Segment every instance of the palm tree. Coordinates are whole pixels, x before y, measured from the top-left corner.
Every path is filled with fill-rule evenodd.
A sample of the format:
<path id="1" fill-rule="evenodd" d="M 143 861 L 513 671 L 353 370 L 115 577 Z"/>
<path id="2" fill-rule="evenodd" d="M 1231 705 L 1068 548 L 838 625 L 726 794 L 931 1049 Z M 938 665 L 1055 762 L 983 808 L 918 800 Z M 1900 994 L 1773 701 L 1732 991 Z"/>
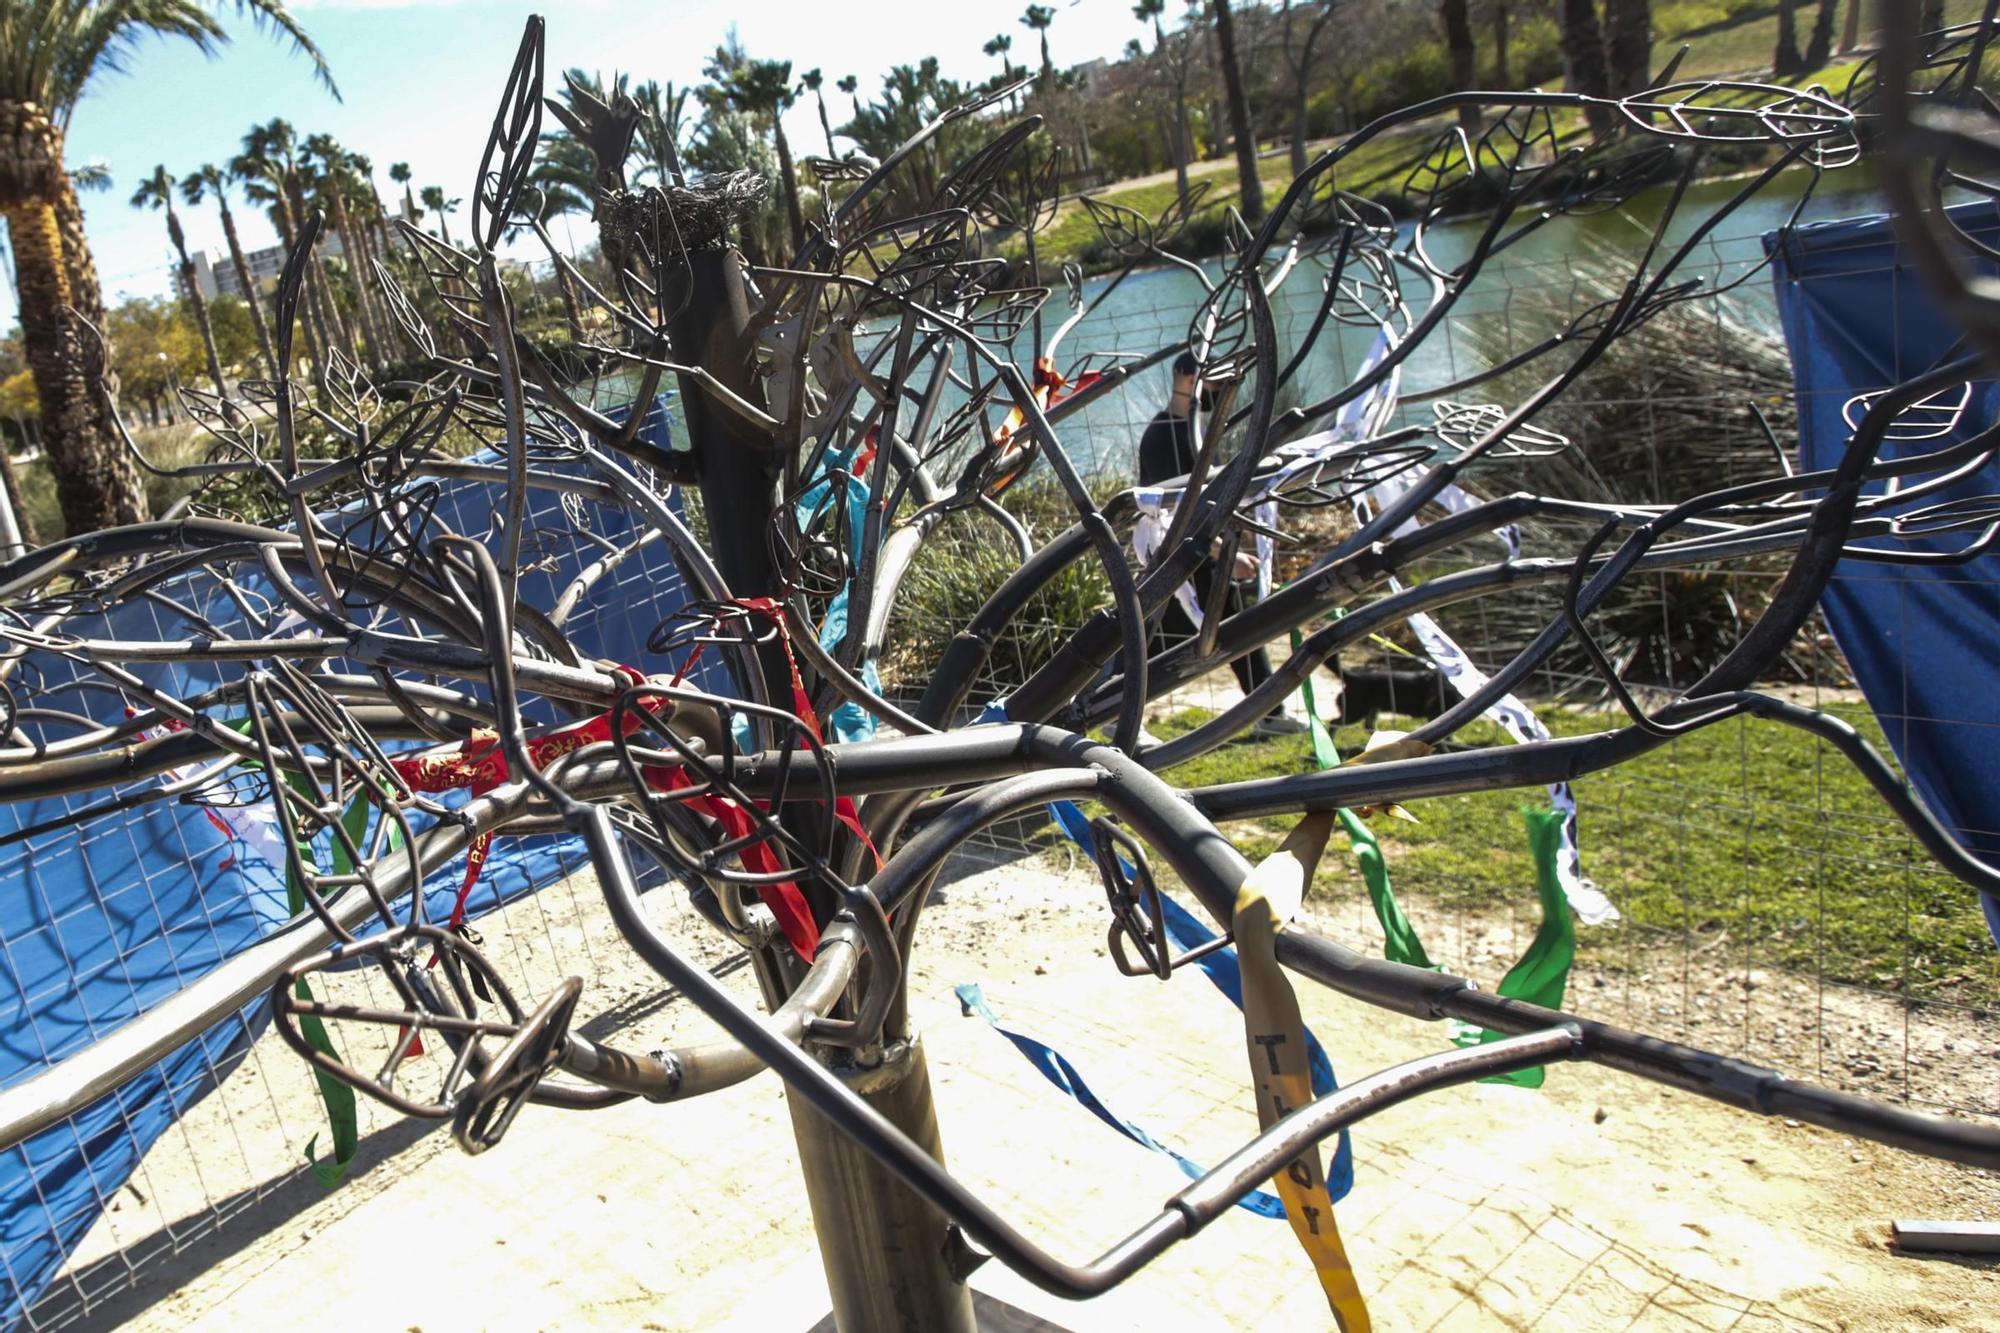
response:
<path id="1" fill-rule="evenodd" d="M 826 143 L 829 157 L 836 157 L 837 153 L 822 90 L 823 76 L 820 68 L 816 67 L 803 73 L 800 77 L 800 86 L 814 94 L 816 101 L 818 114 Z"/>
<path id="2" fill-rule="evenodd" d="M 794 100 L 790 61 L 748 60 L 725 69 L 712 64 L 709 71 L 712 78 L 719 74 L 720 93 L 731 106 L 751 116 L 767 116 L 772 126 L 793 249 L 804 246 L 804 226 L 794 165 L 782 122 L 782 113 Z"/>
<path id="3" fill-rule="evenodd" d="M 244 183 L 246 196 L 268 207 L 287 253 L 295 248 L 307 211 L 302 185 L 295 130 L 283 118 L 276 118 L 245 133 L 241 152 L 232 162 L 232 169 Z M 330 288 L 321 257 L 316 251 L 306 272 L 302 297 L 307 317 L 303 326 L 316 380 L 324 387 L 326 361 L 338 335 L 339 341 L 352 345 L 337 305 L 330 299 Z M 274 330 L 274 338 L 282 343 L 286 330 Z"/>
<path id="4" fill-rule="evenodd" d="M 358 193 L 359 183 L 355 177 L 350 154 L 330 135 L 314 134 L 303 142 L 302 166 L 312 187 L 315 201 L 330 216 L 344 252 L 354 287 L 356 312 L 371 362 L 379 365 L 386 349 L 386 342 L 369 288 L 366 237 L 355 227 L 349 199 Z"/>
<path id="5" fill-rule="evenodd" d="M 81 164 L 66 171 L 71 185 L 77 191 L 103 192 L 111 189 L 114 183 L 108 164 L 104 159 L 98 158 Z"/>
<path id="6" fill-rule="evenodd" d="M 1155 36 L 1153 58 L 1164 82 L 1171 83 L 1174 121 L 1169 134 L 1169 156 L 1175 168 L 1178 195 L 1185 198 L 1189 189 L 1188 165 L 1192 155 L 1192 141 L 1189 129 L 1187 89 L 1194 36 L 1186 24 L 1170 43 L 1161 18 L 1166 8 L 1165 0 L 1140 0 L 1132 8 L 1133 17 L 1152 26 Z"/>
<path id="7" fill-rule="evenodd" d="M 358 152 L 349 152 L 346 156 L 347 175 L 352 189 L 351 207 L 355 209 L 372 258 L 385 258 L 388 248 L 388 228 L 389 210 L 380 193 L 371 158 Z"/>
<path id="8" fill-rule="evenodd" d="M 1013 72 L 1010 56 L 1012 39 L 1010 35 L 1001 32 L 984 43 L 982 50 L 985 55 L 999 59 L 1002 65 L 1001 78 L 1003 83 L 1011 79 Z"/>
<path id="9" fill-rule="evenodd" d="M 1836 11 L 1838 0 L 1820 0 L 1819 7 L 1804 55 L 1804 62 L 1807 69 L 1816 70 L 1827 64 L 1832 55 L 1835 22 L 1838 16 Z"/>
<path id="10" fill-rule="evenodd" d="M 1055 16 L 1054 7 L 1031 3 L 1020 20 L 1021 24 L 1039 34 L 1041 54 L 1041 80 L 1045 87 L 1053 80 L 1053 67 L 1049 50 L 1048 30 Z"/>
<path id="11" fill-rule="evenodd" d="M 389 169 L 389 175 L 393 181 L 403 186 L 405 195 L 404 204 L 404 219 L 413 224 L 422 216 L 422 212 L 417 206 L 411 191 L 412 170 L 407 162 L 392 163 Z"/>
<path id="12" fill-rule="evenodd" d="M 1228 0 L 1212 0 L 1218 51 L 1225 85 L 1228 114 L 1235 144 L 1240 186 L 1239 210 L 1247 223 L 1261 222 L 1264 212 L 1262 185 L 1257 166 L 1256 139 L 1250 115 L 1235 38 L 1234 23 Z"/>
<path id="13" fill-rule="evenodd" d="M 231 175 L 213 164 L 205 164 L 180 181 L 180 190 L 183 198 L 190 207 L 198 206 L 211 195 L 218 205 L 232 265 L 250 312 L 267 373 L 274 378 L 280 373 L 261 299 L 244 255 L 227 196 Z"/>
<path id="14" fill-rule="evenodd" d="M 853 107 L 855 118 L 859 119 L 862 115 L 862 106 L 858 97 L 858 77 L 850 73 L 838 80 L 836 86 L 843 92 L 849 94 Z"/>
<path id="15" fill-rule="evenodd" d="M 1772 63 L 1773 76 L 1784 78 L 1803 72 L 1806 67 L 1797 45 L 1795 0 L 1777 0 L 1776 10 L 1777 24 L 1776 43 Z"/>
<path id="16" fill-rule="evenodd" d="M 451 244 L 448 228 L 447 215 L 462 203 L 462 198 L 447 199 L 442 188 L 435 186 L 426 186 L 421 192 L 420 198 L 426 209 L 437 215 L 440 237 L 447 246 Z"/>
<path id="17" fill-rule="evenodd" d="M 686 108 L 691 90 L 686 87 L 677 88 L 670 82 L 663 86 L 650 80 L 633 89 L 632 99 L 639 109 L 640 118 L 635 137 L 640 151 L 646 160 L 640 170 L 641 174 L 649 172 L 666 183 L 685 184 L 680 149 L 685 136 Z M 825 119 L 823 98 L 820 105 L 823 124 Z"/>
<path id="18" fill-rule="evenodd" d="M 210 375 L 218 393 L 227 397 L 228 390 L 216 348 L 206 300 L 186 248 L 184 231 L 174 206 L 175 181 L 163 165 L 158 165 L 150 176 L 144 179 L 129 201 L 133 208 L 164 210 L 168 233 L 177 256 L 177 269 L 181 287 L 193 311 L 203 343 Z"/>
<path id="19" fill-rule="evenodd" d="M 153 37 L 184 39 L 211 54 L 229 39 L 208 5 L 197 0 L 8 0 L 0 28 L 0 212 L 6 218 L 17 267 L 24 350 L 35 382 L 44 435 L 66 524 L 74 533 L 144 519 L 148 509 L 135 464 L 123 449 L 85 367 L 80 345 L 61 313 L 66 305 L 95 322 L 103 319 L 102 297 L 83 231 L 81 206 L 62 164 L 71 113 L 99 72 L 118 69 Z M 237 0 L 236 9 L 286 38 L 312 61 L 321 81 L 333 88 L 323 58 L 280 0 Z"/>

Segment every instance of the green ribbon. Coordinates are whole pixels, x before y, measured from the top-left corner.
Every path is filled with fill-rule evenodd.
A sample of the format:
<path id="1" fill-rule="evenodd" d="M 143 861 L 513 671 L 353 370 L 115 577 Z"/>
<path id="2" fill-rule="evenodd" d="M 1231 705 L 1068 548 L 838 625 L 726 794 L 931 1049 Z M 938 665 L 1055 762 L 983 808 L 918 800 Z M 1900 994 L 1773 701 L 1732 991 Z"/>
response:
<path id="1" fill-rule="evenodd" d="M 1526 952 L 1501 981 L 1498 994 L 1549 1008 L 1561 1008 L 1575 954 L 1575 930 L 1557 871 L 1563 815 L 1559 811 L 1524 808 L 1542 920 Z M 1344 807 L 1337 812 L 1384 933 L 1384 958 L 1428 970 L 1442 970 L 1430 959 L 1392 890 L 1381 845 L 1361 818 Z M 1337 767 L 1341 759 L 1317 708 L 1310 672 L 1299 687 L 1316 763 L 1321 770 Z M 1451 1036 L 1456 1045 L 1468 1047 L 1501 1039 L 1505 1034 L 1452 1020 Z M 1480 1081 L 1538 1089 L 1545 1082 L 1546 1069 L 1539 1067 L 1489 1077 Z M 1291 632 L 1295 652 L 1302 642 L 1299 631 Z"/>
<path id="2" fill-rule="evenodd" d="M 1563 814 L 1554 810 L 1524 808 L 1542 920 L 1526 952 L 1501 981 L 1498 992 L 1502 997 L 1521 1000 L 1547 1008 L 1561 1009 L 1575 954 L 1575 931 L 1566 897 L 1557 872 Z M 1502 1039 L 1505 1034 L 1454 1021 L 1451 1034 L 1454 1043 L 1465 1048 Z M 1543 1085 L 1547 1070 L 1539 1066 L 1513 1073 L 1490 1076 L 1483 1081 L 1538 1089 Z"/>
<path id="3" fill-rule="evenodd" d="M 358 1149 L 358 1122 L 354 1091 L 347 1084 L 315 1065 L 313 1071 L 321 1100 L 325 1106 L 333 1141 L 333 1157 L 322 1161 L 317 1154 L 317 1133 L 305 1145 L 305 1154 L 321 1187 L 331 1188 L 341 1183 Z M 341 823 L 356 846 L 363 845 L 370 808 L 365 793 L 359 793 L 343 813 Z M 312 1049 L 336 1061 L 340 1059 L 319 1017 L 301 1013 L 298 1021 L 302 1035 Z M 305 889 L 294 867 L 287 866 L 288 912 L 295 917 L 305 910 Z M 332 856 L 336 875 L 350 873 L 354 866 L 340 838 L 333 839 Z M 293 984 L 296 999 L 311 1002 L 315 997 L 307 979 L 302 976 Z M 306 795 L 303 777 L 287 770 L 284 779 L 295 789 Z M 312 864 L 311 848 L 303 843 L 293 844 L 302 863 Z"/>
<path id="4" fill-rule="evenodd" d="M 1402 911 L 1391 887 L 1385 858 L 1376 837 L 1359 816 L 1344 807 L 1337 812 L 1385 937 L 1384 955 L 1388 960 L 1432 970 L 1438 970 L 1428 957 L 1412 924 Z M 1300 693 L 1317 766 L 1322 770 L 1338 767 L 1341 760 L 1328 729 L 1319 716 L 1310 672 L 1301 684 Z M 1295 653 L 1300 646 L 1302 637 L 1296 628 L 1291 633 Z"/>

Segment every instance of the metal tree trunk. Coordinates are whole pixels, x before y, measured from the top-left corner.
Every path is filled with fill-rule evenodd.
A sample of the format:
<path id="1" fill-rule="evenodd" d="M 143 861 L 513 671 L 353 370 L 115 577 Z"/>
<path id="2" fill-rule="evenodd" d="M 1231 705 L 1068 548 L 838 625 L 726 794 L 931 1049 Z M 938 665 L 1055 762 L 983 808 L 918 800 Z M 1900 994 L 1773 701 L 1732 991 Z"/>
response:
<path id="1" fill-rule="evenodd" d="M 798 1151 L 828 1279 L 836 1326 L 844 1333 L 906 1330 L 910 1333 L 975 1333 L 970 1294 L 947 1260 L 948 1223 L 800 1097 L 791 1102 Z M 717 565 L 735 596 L 782 596 L 767 537 L 772 507 L 779 502 L 780 459 L 767 439 L 721 405 L 691 376 L 680 379 L 683 421 L 695 452 L 701 494 Z M 669 330 L 677 358 L 700 366 L 754 405 L 766 401 L 756 371 L 749 308 L 736 252 L 720 248 L 688 251 L 688 263 L 662 282 L 676 315 Z M 873 1106 L 942 1161 L 935 1108 L 920 1046 L 913 1041 L 885 1054 L 881 1067 L 858 1075 L 854 1086 Z M 761 646 L 760 664 L 773 700 L 791 699 L 791 667 L 775 639 Z M 760 956 L 759 976 L 771 1008 L 783 1002 L 782 969 L 769 956 Z M 831 902 L 821 901 L 815 911 L 831 911 Z"/>
<path id="2" fill-rule="evenodd" d="M 305 343 L 307 355 L 311 362 L 315 380 L 324 388 L 325 347 L 323 324 L 316 331 L 313 317 L 317 314 L 317 307 L 310 299 L 310 284 L 308 284 L 307 317 L 299 322 L 299 333 Z M 272 212 L 284 250 L 288 255 L 296 244 L 297 231 L 287 198 L 281 187 L 275 198 Z M 288 332 L 284 328 L 273 331 L 274 345 Z M 289 367 L 280 368 L 280 373 L 288 373 Z"/>
<path id="3" fill-rule="evenodd" d="M 354 335 L 336 301 L 321 256 L 316 250 L 308 267 L 305 285 L 306 301 L 319 335 L 322 346 L 329 358 L 337 342 L 351 356 L 356 348 Z M 288 172 L 283 188 L 289 196 L 293 218 L 301 224 L 308 215 L 308 209 L 297 177 Z"/>

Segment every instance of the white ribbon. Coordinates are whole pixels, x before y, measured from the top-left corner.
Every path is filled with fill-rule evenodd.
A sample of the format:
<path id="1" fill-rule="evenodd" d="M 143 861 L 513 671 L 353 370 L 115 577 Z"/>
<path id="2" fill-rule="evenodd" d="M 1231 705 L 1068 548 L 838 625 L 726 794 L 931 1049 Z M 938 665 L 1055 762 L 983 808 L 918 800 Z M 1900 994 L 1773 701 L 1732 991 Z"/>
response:
<path id="1" fill-rule="evenodd" d="M 1547 786 L 1552 806 L 1563 815 L 1557 872 L 1568 902 L 1584 925 L 1597 925 L 1620 919 L 1620 914 L 1601 889 L 1582 872 L 1578 844 L 1578 816 L 1574 792 L 1565 781 Z M 1461 647 L 1427 614 L 1416 613 L 1407 620 L 1426 654 L 1460 698 L 1472 697 L 1490 681 L 1475 665 Z M 1484 713 L 1518 743 L 1550 739 L 1550 733 L 1538 717 L 1511 693 L 1494 702 Z M 1423 473 L 1393 474 L 1370 488 L 1368 495 L 1353 502 L 1358 519 L 1366 522 L 1371 502 L 1385 508 L 1409 489 Z M 1455 485 L 1447 484 L 1435 498 L 1435 503 L 1452 513 L 1464 513 L 1481 503 Z M 1521 551 L 1519 528 L 1511 523 L 1495 530 L 1507 548 L 1509 561 L 1519 558 Z M 1400 383 L 1400 366 L 1378 388 L 1385 402 L 1393 404 Z M 1377 364 L 1394 346 L 1386 330 L 1371 351 L 1367 365 Z M 1371 411 L 1362 418 L 1377 430 L 1385 423 L 1385 415 Z M 1397 527 L 1397 535 L 1416 531 L 1422 526 L 1412 517 Z M 1388 582 L 1392 591 L 1401 591 L 1403 586 L 1393 575 Z"/>

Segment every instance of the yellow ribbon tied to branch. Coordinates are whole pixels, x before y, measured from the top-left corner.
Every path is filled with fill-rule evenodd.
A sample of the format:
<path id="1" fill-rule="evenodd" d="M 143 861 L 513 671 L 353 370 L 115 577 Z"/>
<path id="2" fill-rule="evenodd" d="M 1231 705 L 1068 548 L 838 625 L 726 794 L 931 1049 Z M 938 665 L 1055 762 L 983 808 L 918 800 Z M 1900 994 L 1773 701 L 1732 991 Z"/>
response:
<path id="1" fill-rule="evenodd" d="M 1296 996 L 1276 960 L 1276 938 L 1297 912 L 1335 822 L 1334 812 L 1308 814 L 1275 852 L 1245 878 L 1234 905 L 1233 928 L 1241 971 L 1246 1040 L 1260 1128 L 1266 1128 L 1313 1099 L 1304 1027 Z M 1296 1239 L 1311 1261 L 1342 1333 L 1366 1333 L 1373 1327 L 1336 1225 L 1317 1144 L 1287 1165 L 1273 1181 Z"/>

